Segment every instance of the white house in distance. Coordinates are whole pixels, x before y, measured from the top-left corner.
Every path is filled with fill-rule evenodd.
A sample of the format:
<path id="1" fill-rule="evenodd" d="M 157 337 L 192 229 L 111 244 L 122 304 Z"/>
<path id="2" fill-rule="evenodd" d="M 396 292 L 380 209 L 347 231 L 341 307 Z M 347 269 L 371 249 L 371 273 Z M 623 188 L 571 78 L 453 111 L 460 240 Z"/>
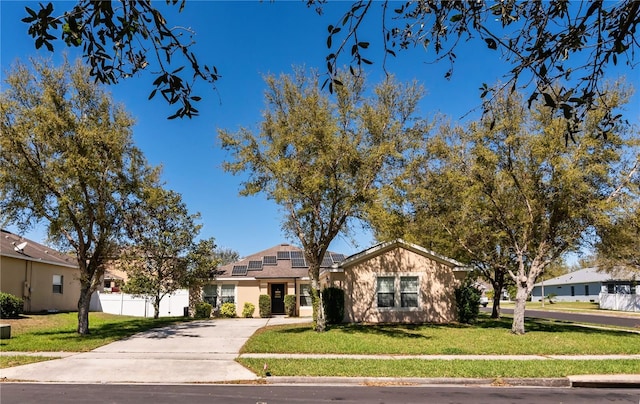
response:
<path id="1" fill-rule="evenodd" d="M 600 271 L 595 266 L 568 273 L 558 277 L 534 284 L 531 296 L 531 301 L 541 301 L 543 296 L 555 295 L 554 300 L 559 301 L 595 302 L 600 304 L 601 308 L 618 310 L 639 311 L 633 307 L 640 305 L 640 287 L 637 280 L 640 276 L 629 272 L 619 272 L 615 276 L 610 273 Z M 612 306 L 608 303 L 609 297 L 622 296 L 615 299 L 616 303 Z M 623 304 L 624 296 L 630 303 Z"/>

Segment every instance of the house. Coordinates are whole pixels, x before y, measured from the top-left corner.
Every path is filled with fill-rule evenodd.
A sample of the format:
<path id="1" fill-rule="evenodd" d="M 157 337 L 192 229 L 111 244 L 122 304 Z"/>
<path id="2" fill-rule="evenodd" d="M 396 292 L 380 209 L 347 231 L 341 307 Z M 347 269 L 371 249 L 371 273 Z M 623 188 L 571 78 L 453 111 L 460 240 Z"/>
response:
<path id="1" fill-rule="evenodd" d="M 215 280 L 211 283 L 203 287 L 203 299 L 217 308 L 222 304 L 228 302 L 235 303 L 237 314 L 241 314 L 245 302 L 250 302 L 259 308 L 259 295 L 269 295 L 271 299 L 271 314 L 285 314 L 284 298 L 287 294 L 296 296 L 296 314 L 300 316 L 312 316 L 312 307 L 310 289 L 310 279 L 308 275 L 308 266 L 302 249 L 288 244 L 280 244 L 237 261 L 217 268 Z M 344 260 L 344 255 L 328 251 L 321 265 L 321 271 L 326 271 L 333 265 Z"/>
<path id="2" fill-rule="evenodd" d="M 455 298 L 455 289 L 466 276 L 469 271 L 463 264 L 417 245 L 399 239 L 379 244 L 347 258 L 336 267 L 331 267 L 327 273 L 327 283 L 343 288 L 345 295 L 345 322 L 390 323 L 446 323 L 456 321 L 457 313 Z"/>
<path id="3" fill-rule="evenodd" d="M 614 276 L 609 273 L 600 271 L 597 267 L 591 267 L 568 273 L 558 277 L 534 284 L 531 296 L 532 301 L 541 301 L 543 294 L 544 296 L 555 295 L 554 300 L 561 301 L 571 301 L 594 302 L 601 303 L 602 294 L 612 294 L 635 295 L 640 294 L 638 286 L 633 274 L 629 272 L 619 272 Z"/>
<path id="4" fill-rule="evenodd" d="M 23 238 L 6 230 L 1 230 L 0 247 L 0 291 L 11 294 L 24 299 L 24 312 L 59 311 L 76 311 L 80 293 L 79 270 L 74 257 L 54 250 L 38 243 Z"/>
<path id="5" fill-rule="evenodd" d="M 386 243 L 382 243 L 349 257 L 331 251 L 326 254 L 321 265 L 320 282 L 322 287 L 331 286 L 339 287 L 345 291 L 345 322 L 436 322 L 440 323 L 455 321 L 456 315 L 454 289 L 469 271 L 462 264 L 416 245 L 399 240 Z M 213 282 L 203 288 L 203 299 L 216 307 L 225 302 L 235 302 L 237 312 L 241 312 L 244 302 L 250 302 L 258 307 L 259 295 L 264 294 L 271 296 L 272 314 L 284 314 L 284 295 L 295 295 L 296 314 L 300 316 L 312 316 L 312 310 L 308 269 L 302 249 L 288 244 L 281 244 L 245 258 L 237 262 L 220 267 L 218 274 Z"/>

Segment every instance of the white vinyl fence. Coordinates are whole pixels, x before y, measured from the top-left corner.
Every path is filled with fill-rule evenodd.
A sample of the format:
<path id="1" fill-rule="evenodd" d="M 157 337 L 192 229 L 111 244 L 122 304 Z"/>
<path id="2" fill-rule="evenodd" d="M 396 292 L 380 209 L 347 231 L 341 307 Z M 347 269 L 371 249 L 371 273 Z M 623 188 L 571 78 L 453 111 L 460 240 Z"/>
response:
<path id="1" fill-rule="evenodd" d="M 122 293 L 102 293 L 98 292 L 93 295 L 91 305 L 91 311 L 103 312 L 113 314 L 134 316 L 141 317 L 153 317 L 154 313 L 153 305 L 151 299 L 137 298 L 131 295 Z M 176 292 L 163 298 L 160 303 L 160 317 L 177 316 L 183 316 L 185 308 L 189 306 L 189 295 L 188 290 L 184 289 Z"/>
<path id="2" fill-rule="evenodd" d="M 599 298 L 599 305 L 600 309 L 614 310 L 621 311 L 640 312 L 640 295 L 638 294 L 611 293 L 601 292 Z"/>

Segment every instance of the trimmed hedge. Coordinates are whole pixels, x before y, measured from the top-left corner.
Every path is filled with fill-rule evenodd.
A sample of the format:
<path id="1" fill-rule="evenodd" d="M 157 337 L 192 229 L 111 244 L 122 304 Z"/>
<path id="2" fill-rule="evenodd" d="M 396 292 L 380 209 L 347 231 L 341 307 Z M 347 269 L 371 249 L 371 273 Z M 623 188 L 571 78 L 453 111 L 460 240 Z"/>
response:
<path id="1" fill-rule="evenodd" d="M 342 289 L 335 287 L 328 287 L 323 290 L 322 294 L 324 305 L 325 318 L 328 324 L 338 324 L 343 322 L 344 318 L 344 292 Z"/>
<path id="2" fill-rule="evenodd" d="M 458 314 L 458 322 L 470 324 L 475 322 L 479 315 L 480 298 L 482 293 L 473 285 L 473 281 L 471 278 L 467 277 L 459 288 L 455 289 L 455 295 Z"/>
<path id="3" fill-rule="evenodd" d="M 0 318 L 14 318 L 18 317 L 23 311 L 23 301 L 22 299 L 8 293 L 0 292 Z"/>
<path id="4" fill-rule="evenodd" d="M 284 301 L 285 311 L 286 315 L 290 317 L 294 317 L 295 315 L 296 301 L 296 296 L 294 295 L 285 295 L 284 297 Z"/>
<path id="5" fill-rule="evenodd" d="M 253 318 L 253 317 L 255 310 L 255 305 L 249 302 L 245 302 L 243 308 L 242 317 L 247 318 Z"/>
<path id="6" fill-rule="evenodd" d="M 211 304 L 210 304 L 206 302 L 202 301 L 195 304 L 194 317 L 197 318 L 210 318 L 211 314 L 213 308 Z"/>
<path id="7" fill-rule="evenodd" d="M 219 313 L 220 316 L 226 318 L 231 318 L 236 317 L 236 306 L 234 303 L 226 302 L 221 305 Z"/>
<path id="8" fill-rule="evenodd" d="M 271 317 L 271 299 L 269 295 L 260 295 L 259 298 L 259 313 L 261 318 L 266 318 Z"/>

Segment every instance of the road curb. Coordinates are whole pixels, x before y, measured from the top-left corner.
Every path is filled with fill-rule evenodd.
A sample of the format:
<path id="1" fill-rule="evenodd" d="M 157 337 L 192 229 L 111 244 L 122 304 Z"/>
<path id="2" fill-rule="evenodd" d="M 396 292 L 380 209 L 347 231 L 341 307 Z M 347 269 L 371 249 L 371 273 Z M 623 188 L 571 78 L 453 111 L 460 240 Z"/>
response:
<path id="1" fill-rule="evenodd" d="M 555 388 L 564 387 L 568 388 L 573 386 L 571 382 L 568 378 L 389 378 L 381 377 L 377 378 L 371 377 L 299 377 L 271 376 L 263 379 L 267 384 L 276 385 L 320 385 L 324 384 L 335 385 L 358 385 L 398 387 L 417 386 L 443 386 L 447 385 L 466 386 L 522 387 L 544 387 Z"/>

